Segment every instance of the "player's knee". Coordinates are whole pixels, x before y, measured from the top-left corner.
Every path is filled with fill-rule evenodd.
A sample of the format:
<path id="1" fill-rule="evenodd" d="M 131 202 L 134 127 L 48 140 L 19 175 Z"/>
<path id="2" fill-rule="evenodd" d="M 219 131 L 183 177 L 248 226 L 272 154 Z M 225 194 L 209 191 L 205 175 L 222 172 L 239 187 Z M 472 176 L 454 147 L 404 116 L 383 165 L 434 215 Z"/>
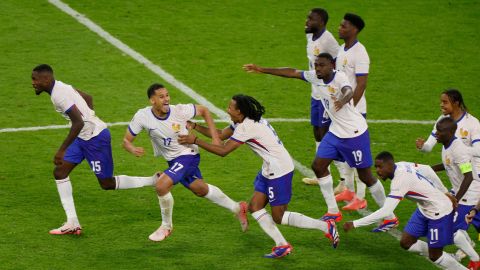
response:
<path id="1" fill-rule="evenodd" d="M 103 190 L 112 190 L 116 189 L 116 183 L 114 178 L 109 178 L 105 179 L 98 179 L 100 185 Z"/>
<path id="2" fill-rule="evenodd" d="M 282 215 L 276 214 L 272 214 L 272 217 L 275 223 L 277 224 L 281 224 L 282 222 L 283 213 Z"/>
<path id="3" fill-rule="evenodd" d="M 416 242 L 412 242 L 410 239 L 404 238 L 403 237 L 400 241 L 400 245 L 403 249 L 407 250 L 411 248 L 410 247 Z"/>
<path id="4" fill-rule="evenodd" d="M 328 173 L 328 169 L 315 162 L 313 162 L 311 166 L 312 170 L 314 171 L 317 177 L 323 177 L 327 175 Z"/>
<path id="5" fill-rule="evenodd" d="M 67 176 L 68 178 L 68 173 L 67 173 L 63 170 L 58 167 L 55 167 L 53 171 L 53 175 L 56 180 L 65 179 Z"/>
<path id="6" fill-rule="evenodd" d="M 430 252 L 429 253 L 429 259 L 433 262 L 437 261 L 443 254 L 443 252 L 438 253 Z"/>
<path id="7" fill-rule="evenodd" d="M 201 197 L 205 197 L 208 193 L 208 189 L 195 189 L 197 190 L 192 190 L 192 191 L 196 196 Z"/>

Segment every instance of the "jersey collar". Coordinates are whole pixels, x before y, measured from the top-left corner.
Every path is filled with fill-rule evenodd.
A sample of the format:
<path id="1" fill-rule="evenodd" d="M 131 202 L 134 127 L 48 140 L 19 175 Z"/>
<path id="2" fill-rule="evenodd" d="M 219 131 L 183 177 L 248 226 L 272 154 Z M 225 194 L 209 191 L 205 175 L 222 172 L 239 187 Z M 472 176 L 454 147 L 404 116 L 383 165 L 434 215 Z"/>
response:
<path id="1" fill-rule="evenodd" d="M 159 120 L 164 121 L 168 119 L 171 111 L 171 109 L 169 106 L 169 111 L 168 111 L 166 116 L 163 118 L 161 118 L 155 115 L 154 111 L 153 113 L 153 108 L 151 108 L 151 112 L 154 117 Z"/>

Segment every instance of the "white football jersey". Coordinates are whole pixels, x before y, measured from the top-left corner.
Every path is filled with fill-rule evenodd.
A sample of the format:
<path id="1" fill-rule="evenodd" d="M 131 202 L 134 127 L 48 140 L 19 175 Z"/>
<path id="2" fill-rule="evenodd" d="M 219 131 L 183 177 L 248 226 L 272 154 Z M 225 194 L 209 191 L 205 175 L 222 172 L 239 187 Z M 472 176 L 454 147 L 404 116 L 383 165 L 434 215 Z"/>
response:
<path id="1" fill-rule="evenodd" d="M 168 161 L 172 160 L 183 155 L 195 155 L 199 153 L 197 145 L 182 145 L 178 143 L 178 135 L 180 134 L 185 135 L 189 133 L 186 127 L 187 121 L 195 117 L 196 111 L 194 104 L 179 104 L 177 105 L 170 105 L 168 115 L 163 119 L 155 116 L 151 106 L 138 110 L 129 125 L 130 133 L 135 136 L 143 130 L 146 130 L 151 140 L 155 156 L 162 156 Z"/>
<path id="2" fill-rule="evenodd" d="M 84 140 L 88 140 L 96 136 L 103 130 L 108 126 L 99 118 L 95 115 L 95 111 L 89 108 L 86 102 L 80 94 L 70 85 L 64 83 L 60 81 L 56 80 L 53 88 L 51 94 L 51 100 L 57 112 L 61 113 L 64 118 L 70 121 L 70 119 L 67 113 L 72 107 L 74 104 L 81 113 L 82 120 L 84 121 L 84 126 L 77 137 Z"/>
<path id="3" fill-rule="evenodd" d="M 411 167 L 411 170 L 415 170 L 423 176 L 436 188 L 444 193 L 448 192 L 448 189 L 446 188 L 441 180 L 432 168 L 431 166 L 427 165 L 410 162 L 400 161 L 402 162 L 396 162 L 397 165 L 400 165 L 406 167 Z"/>
<path id="4" fill-rule="evenodd" d="M 462 183 L 464 178 L 464 174 L 462 172 L 461 167 L 471 165 L 472 169 L 473 180 L 470 186 L 464 196 L 460 199 L 459 204 L 466 205 L 476 205 L 480 198 L 480 179 L 476 170 L 471 164 L 472 157 L 466 146 L 463 142 L 456 137 L 449 146 L 442 148 L 442 161 L 448 176 L 452 185 L 452 188 L 455 193 L 457 193 Z"/>
<path id="5" fill-rule="evenodd" d="M 253 152 L 260 156 L 263 160 L 262 171 L 263 176 L 269 179 L 274 179 L 290 173 L 294 170 L 294 165 L 290 155 L 281 142 L 272 126 L 263 118 L 258 122 L 248 118 L 245 118 L 243 122 L 232 125 L 231 126 L 234 130 L 234 132 L 230 139 L 242 143 L 246 143 L 251 148 Z"/>
<path id="6" fill-rule="evenodd" d="M 314 65 L 316 57 L 321 53 L 325 52 L 330 54 L 334 59 L 337 54 L 339 49 L 339 45 L 331 33 L 326 29 L 316 40 L 312 40 L 313 34 L 306 34 L 307 44 L 306 50 L 307 52 L 307 56 L 309 63 L 309 70 L 313 70 L 315 69 Z M 318 94 L 314 93 L 319 91 L 313 83 L 311 87 L 312 91 L 311 97 L 318 100 Z"/>
<path id="7" fill-rule="evenodd" d="M 314 70 L 312 71 L 304 71 L 302 75 L 305 81 L 309 82 L 314 85 L 319 89 L 317 98 L 321 101 L 332 123 L 329 128 L 329 131 L 339 138 L 351 138 L 356 137 L 364 133 L 368 127 L 367 123 L 364 117 L 355 109 L 351 103 L 347 103 L 338 111 L 335 110 L 333 97 L 338 99 L 342 96 L 341 89 L 346 86 L 352 86 L 343 72 L 336 71 L 331 82 L 326 83 L 321 79 L 318 78 Z"/>
<path id="8" fill-rule="evenodd" d="M 370 60 L 367 52 L 365 47 L 358 41 L 351 47 L 345 51 L 345 44 L 341 45 L 338 51 L 336 61 L 336 69 L 342 71 L 347 75 L 348 79 L 352 85 L 352 89 L 355 90 L 356 86 L 357 86 L 356 77 L 368 74 L 369 70 Z M 359 101 L 356 106 L 356 108 L 360 113 L 365 114 L 367 113 L 367 105 L 364 93 Z"/>
<path id="9" fill-rule="evenodd" d="M 444 193 L 434 186 L 433 182 L 416 170 L 412 163 L 400 162 L 396 164 L 394 175 L 392 180 L 388 197 L 393 198 L 400 199 L 406 198 L 416 202 L 421 213 L 428 218 L 435 220 L 449 214 L 453 211 L 453 207 L 451 201 Z"/>
<path id="10" fill-rule="evenodd" d="M 472 115 L 467 112 L 465 112 L 461 118 L 457 122 L 457 127 L 455 135 L 458 138 L 467 146 L 471 147 L 476 143 L 480 143 L 480 124 L 479 120 Z M 436 123 L 442 119 L 450 115 L 441 115 L 437 120 L 429 137 L 427 141 L 431 149 L 437 142 L 435 138 L 436 128 Z M 475 168 L 476 172 L 480 172 L 480 157 L 473 157 L 472 164 Z"/>

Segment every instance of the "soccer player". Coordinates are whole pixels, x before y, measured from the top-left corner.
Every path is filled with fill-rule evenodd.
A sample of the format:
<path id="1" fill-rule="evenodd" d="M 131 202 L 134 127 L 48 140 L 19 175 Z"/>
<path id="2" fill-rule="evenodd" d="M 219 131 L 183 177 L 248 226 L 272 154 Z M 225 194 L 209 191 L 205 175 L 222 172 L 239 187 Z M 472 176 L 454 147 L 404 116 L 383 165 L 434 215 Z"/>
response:
<path id="1" fill-rule="evenodd" d="M 60 227 L 49 232 L 54 235 L 73 234 L 79 235 L 82 231 L 77 215 L 74 203 L 72 188 L 69 175 L 74 168 L 85 159 L 96 176 L 102 189 L 106 190 L 135 188 L 154 185 L 158 176 L 146 177 L 132 177 L 124 175 L 113 176 L 113 162 L 111 148 L 111 136 L 106 124 L 96 116 L 93 107 L 93 97 L 69 85 L 55 79 L 53 70 L 48 64 L 41 64 L 34 68 L 31 75 L 33 88 L 38 96 L 44 91 L 49 94 L 56 111 L 62 114 L 71 124 L 69 133 L 58 149 L 53 160 L 55 166 L 53 172 L 61 202 L 68 220 Z"/>
<path id="2" fill-rule="evenodd" d="M 440 266 L 446 269 L 467 269 L 451 256 L 443 251 L 443 247 L 453 242 L 453 211 L 455 199 L 451 199 L 440 181 L 434 182 L 420 173 L 414 163 L 403 162 L 395 163 L 392 154 L 388 152 L 382 152 L 375 157 L 375 167 L 378 175 L 382 180 L 391 179 L 391 191 L 382 208 L 367 216 L 357 220 L 344 223 L 344 230 L 347 231 L 364 226 L 369 225 L 391 214 L 403 198 L 406 198 L 416 202 L 418 207 L 411 217 L 403 231 L 400 242 L 400 246 L 408 251 L 428 255 L 431 261 Z M 418 239 L 425 236 L 427 237 L 427 243 Z"/>
<path id="3" fill-rule="evenodd" d="M 252 97 L 244 95 L 235 95 L 229 103 L 227 111 L 231 118 L 233 124 L 221 130 L 212 131 L 212 130 L 194 123 L 192 128 L 200 133 L 209 137 L 218 136 L 223 140 L 229 139 L 222 145 L 210 144 L 198 138 L 193 134 L 180 136 L 179 142 L 188 145 L 197 145 L 212 153 L 224 157 L 245 143 L 263 160 L 261 172 L 256 176 L 254 184 L 255 190 L 249 205 L 249 210 L 260 226 L 275 242 L 275 246 L 270 254 L 265 254 L 265 258 L 280 258 L 286 256 L 292 251 L 292 247 L 283 236 L 274 223 L 309 229 L 317 229 L 325 232 L 325 236 L 330 239 L 334 248 L 338 245 L 339 239 L 335 224 L 332 220 L 326 222 L 308 217 L 296 212 L 286 211 L 291 198 L 292 180 L 294 169 L 293 161 L 273 128 L 268 121 L 262 118 L 265 111 L 264 107 Z M 268 202 L 271 207 L 272 216 L 264 209 Z"/>
<path id="4" fill-rule="evenodd" d="M 321 53 L 325 52 L 330 54 L 335 58 L 339 49 L 339 45 L 331 33 L 325 28 L 329 17 L 326 10 L 319 8 L 315 8 L 310 11 L 306 21 L 305 30 L 307 41 L 307 57 L 309 61 L 309 70 L 314 70 L 314 63 L 317 56 Z M 313 128 L 314 137 L 316 142 L 316 148 L 317 150 L 321 140 L 326 133 L 331 122 L 321 102 L 317 87 L 312 84 L 311 87 L 311 113 L 310 117 Z M 314 185 L 318 185 L 318 181 L 317 178 L 303 178 L 302 181 L 307 184 Z M 334 161 L 340 174 L 340 178 L 343 179 L 343 163 L 336 161 Z"/>
<path id="5" fill-rule="evenodd" d="M 269 68 L 257 66 L 253 64 L 244 65 L 245 71 L 253 73 L 262 73 L 291 78 L 302 79 L 321 88 L 322 102 L 332 122 L 317 151 L 312 167 L 318 179 L 320 188 L 328 207 L 328 211 L 322 219 L 334 219 L 338 221 L 342 220 L 342 215 L 338 208 L 333 191 L 333 182 L 328 167 L 332 160 L 345 161 L 352 167 L 356 168 L 360 178 L 369 188 L 377 204 L 381 207 L 385 200 L 385 192 L 381 183 L 373 177 L 370 168 L 372 161 L 367 121 L 354 107 L 350 102 L 353 95 L 353 90 L 344 72 L 334 71 L 334 59 L 329 53 L 321 53 L 317 58 L 315 64 L 315 70 L 309 71 L 302 71 L 290 68 Z M 388 219 L 383 222 L 374 232 L 386 231 L 398 225 L 398 219 L 392 214 Z"/>
<path id="6" fill-rule="evenodd" d="M 461 94 L 457 89 L 449 89 L 442 92 L 440 99 L 440 107 L 442 114 L 437 120 L 437 122 L 441 119 L 448 116 L 454 119 L 457 124 L 457 129 L 455 135 L 458 138 L 466 145 L 470 147 L 469 149 L 474 157 L 475 164 L 478 164 L 477 171 L 480 171 L 480 163 L 478 158 L 476 158 L 476 152 L 480 152 L 480 124 L 479 120 L 469 113 Z M 423 152 L 430 152 L 437 142 L 435 135 L 436 132 L 435 125 L 430 135 L 426 141 L 422 138 L 418 138 L 416 141 L 416 148 Z"/>
<path id="7" fill-rule="evenodd" d="M 346 13 L 338 29 L 339 36 L 345 43 L 341 45 L 336 58 L 336 69 L 345 73 L 353 89 L 353 95 L 352 102 L 356 109 L 366 118 L 367 114 L 367 105 L 365 95 L 369 70 L 370 60 L 367 52 L 363 44 L 358 41 L 358 35 L 365 26 L 363 19 L 358 15 L 350 13 Z M 346 210 L 357 210 L 366 207 L 365 192 L 365 185 L 357 179 L 357 191 L 355 195 L 355 176 L 354 169 L 343 162 L 343 171 L 345 183 L 340 182 L 336 189 L 339 191 L 343 189 L 342 186 L 346 187 L 341 193 L 336 196 L 336 201 L 350 201 L 343 209 Z"/>
<path id="8" fill-rule="evenodd" d="M 127 151 L 136 156 L 144 155 L 144 149 L 133 144 L 136 137 L 142 130 L 147 131 L 153 146 L 155 156 L 161 156 L 167 160 L 169 168 L 160 175 L 156 184 L 156 190 L 161 211 L 162 221 L 161 226 L 148 237 L 153 241 L 162 241 L 172 233 L 173 225 L 172 216 L 174 200 L 170 191 L 174 185 L 180 183 L 193 192 L 197 196 L 206 198 L 214 203 L 227 209 L 234 213 L 239 220 L 243 231 L 248 230 L 247 202 L 235 202 L 214 185 L 205 183 L 199 169 L 200 158 L 198 147 L 194 145 L 181 145 L 178 141 L 179 134 L 187 134 L 187 121 L 197 116 L 201 116 L 207 124 L 210 131 L 215 131 L 215 125 L 207 108 L 201 105 L 187 104 L 170 105 L 169 91 L 161 84 L 155 83 L 148 88 L 147 93 L 151 105 L 137 111 L 130 123 L 123 139 L 123 146 Z M 216 144 L 221 144 L 218 136 L 215 132 L 211 139 Z"/>
<path id="9" fill-rule="evenodd" d="M 453 187 L 452 192 L 455 196 L 459 204 L 456 210 L 456 217 L 454 227 L 454 242 L 462 251 L 470 257 L 470 265 L 476 269 L 480 267 L 480 257 L 471 244 L 467 231 L 469 226 L 464 218 L 480 199 L 480 178 L 477 170 L 475 166 L 472 167 L 472 156 L 465 144 L 455 136 L 457 129 L 457 123 L 452 117 L 445 117 L 437 122 L 435 136 L 438 142 L 443 145 L 442 152 L 442 163 L 431 167 L 436 171 L 445 170 Z M 480 215 L 476 215 L 475 219 L 479 219 Z"/>

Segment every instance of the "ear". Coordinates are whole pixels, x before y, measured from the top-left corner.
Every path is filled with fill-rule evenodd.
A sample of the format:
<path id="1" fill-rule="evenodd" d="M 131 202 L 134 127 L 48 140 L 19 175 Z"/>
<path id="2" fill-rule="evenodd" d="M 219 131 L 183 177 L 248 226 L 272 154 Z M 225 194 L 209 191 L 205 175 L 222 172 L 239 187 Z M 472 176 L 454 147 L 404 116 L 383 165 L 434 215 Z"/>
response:
<path id="1" fill-rule="evenodd" d="M 154 103 L 154 100 L 152 96 L 149 100 L 152 106 L 153 104 L 154 106 L 155 101 Z"/>

